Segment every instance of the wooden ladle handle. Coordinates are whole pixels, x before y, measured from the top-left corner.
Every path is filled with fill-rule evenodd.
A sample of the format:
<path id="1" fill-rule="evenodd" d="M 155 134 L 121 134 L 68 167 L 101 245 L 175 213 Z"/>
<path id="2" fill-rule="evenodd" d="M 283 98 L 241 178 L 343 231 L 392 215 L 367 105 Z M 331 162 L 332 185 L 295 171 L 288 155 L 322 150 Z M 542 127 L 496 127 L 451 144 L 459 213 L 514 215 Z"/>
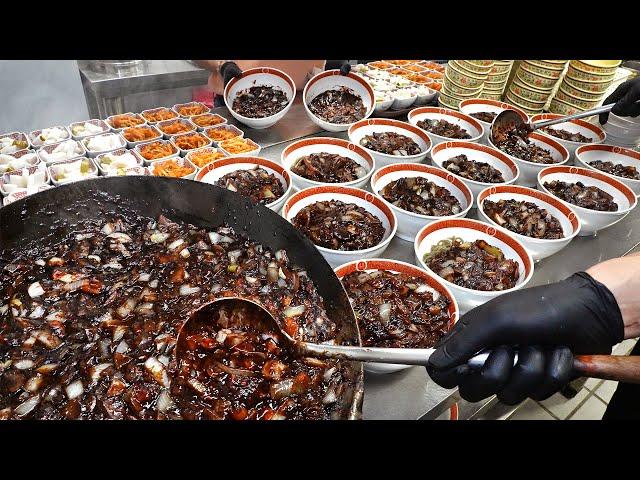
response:
<path id="1" fill-rule="evenodd" d="M 583 376 L 618 381 L 626 383 L 640 383 L 640 356 L 593 355 L 577 355 L 574 359 L 574 370 Z"/>

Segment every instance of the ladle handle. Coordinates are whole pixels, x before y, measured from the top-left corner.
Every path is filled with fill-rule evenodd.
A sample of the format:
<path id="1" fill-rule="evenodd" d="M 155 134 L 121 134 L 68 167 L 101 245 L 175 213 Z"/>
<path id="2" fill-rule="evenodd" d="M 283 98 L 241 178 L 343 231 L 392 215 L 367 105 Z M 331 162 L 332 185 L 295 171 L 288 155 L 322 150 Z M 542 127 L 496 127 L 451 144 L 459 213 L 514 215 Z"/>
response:
<path id="1" fill-rule="evenodd" d="M 576 119 L 580 119 L 586 117 L 603 113 L 609 112 L 615 104 L 611 103 L 613 104 L 604 105 L 591 110 L 589 110 L 566 116 L 549 120 L 546 120 L 532 123 L 530 127 L 534 130 L 540 128 L 549 126 L 554 125 Z"/>

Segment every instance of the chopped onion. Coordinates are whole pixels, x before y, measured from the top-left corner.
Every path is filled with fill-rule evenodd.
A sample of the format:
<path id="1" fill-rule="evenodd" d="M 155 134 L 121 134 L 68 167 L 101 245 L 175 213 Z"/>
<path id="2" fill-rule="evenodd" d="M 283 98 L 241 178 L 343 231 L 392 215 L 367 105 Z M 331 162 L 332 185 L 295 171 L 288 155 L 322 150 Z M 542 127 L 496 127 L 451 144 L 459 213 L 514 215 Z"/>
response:
<path id="1" fill-rule="evenodd" d="M 170 383 L 169 378 L 164 365 L 160 361 L 154 357 L 150 357 L 145 361 L 144 365 L 146 369 L 153 377 L 157 382 L 165 387 L 169 387 Z"/>
<path id="2" fill-rule="evenodd" d="M 118 262 L 114 261 L 104 265 L 103 268 L 109 268 L 116 269 L 118 270 L 123 268 L 121 264 Z"/>
<path id="3" fill-rule="evenodd" d="M 41 375 L 37 375 L 35 376 L 30 378 L 25 384 L 23 388 L 28 391 L 32 393 L 36 393 L 39 389 L 43 383 L 43 379 Z"/>
<path id="4" fill-rule="evenodd" d="M 137 302 L 134 298 L 130 298 L 126 300 L 126 302 L 117 309 L 116 312 L 121 318 L 127 317 L 135 307 L 137 303 Z"/>
<path id="5" fill-rule="evenodd" d="M 215 245 L 215 244 L 219 243 L 222 237 L 221 235 L 216 232 L 209 232 L 209 236 L 211 243 Z"/>
<path id="6" fill-rule="evenodd" d="M 270 386 L 270 394 L 272 398 L 277 400 L 292 395 L 294 383 L 294 379 L 289 378 L 282 381 L 275 383 Z"/>
<path id="7" fill-rule="evenodd" d="M 38 340 L 49 349 L 54 349 L 58 347 L 62 342 L 58 337 L 49 332 L 45 331 L 39 331 L 36 336 Z"/>
<path id="8" fill-rule="evenodd" d="M 167 248 L 169 249 L 167 250 L 173 250 L 185 243 L 186 242 L 182 239 L 177 239 L 169 244 Z"/>
<path id="9" fill-rule="evenodd" d="M 22 360 L 15 361 L 13 365 L 16 369 L 20 370 L 24 370 L 32 368 L 34 366 L 34 362 L 32 360 L 28 359 L 22 359 Z"/>
<path id="10" fill-rule="evenodd" d="M 65 319 L 64 314 L 62 311 L 54 311 L 45 317 L 45 320 L 50 321 L 57 321 L 63 323 L 66 321 L 66 317 Z"/>
<path id="11" fill-rule="evenodd" d="M 227 253 L 230 261 L 232 264 L 236 264 L 238 259 L 241 255 L 242 254 L 242 250 L 234 250 Z"/>
<path id="12" fill-rule="evenodd" d="M 108 235 L 114 232 L 114 228 L 113 224 L 109 223 L 108 223 L 104 225 L 101 231 L 103 234 Z"/>
<path id="13" fill-rule="evenodd" d="M 138 280 L 142 282 L 148 282 L 150 279 L 150 274 L 148 273 L 143 273 L 139 274 Z"/>
<path id="14" fill-rule="evenodd" d="M 129 349 L 129 347 L 125 340 L 122 340 L 118 345 L 115 352 L 118 353 L 122 354 L 126 353 Z"/>
<path id="15" fill-rule="evenodd" d="M 222 329 L 218 331 L 216 337 L 216 341 L 221 344 L 224 343 L 225 340 L 227 336 L 228 330 L 224 329 Z"/>
<path id="16" fill-rule="evenodd" d="M 35 319 L 40 318 L 44 315 L 45 311 L 45 310 L 41 305 L 37 305 L 34 309 L 29 316 L 29 318 Z"/>
<path id="17" fill-rule="evenodd" d="M 39 259 L 35 261 L 35 264 L 39 266 L 45 266 L 46 264 L 46 263 L 43 259 Z"/>
<path id="18" fill-rule="evenodd" d="M 379 314 L 380 318 L 383 323 L 384 324 L 388 323 L 390 319 L 390 315 L 392 306 L 391 303 L 384 303 L 379 306 Z"/>
<path id="19" fill-rule="evenodd" d="M 336 393 L 333 387 L 329 387 L 327 391 L 322 400 L 323 404 L 332 404 L 336 402 L 337 398 Z"/>
<path id="20" fill-rule="evenodd" d="M 185 249 L 181 250 L 179 255 L 184 258 L 188 258 L 190 256 L 190 252 L 189 252 L 188 248 L 183 248 Z"/>
<path id="21" fill-rule="evenodd" d="M 101 262 L 101 258 L 99 256 L 95 255 L 88 255 L 87 258 L 94 261 L 94 262 L 99 263 Z"/>
<path id="22" fill-rule="evenodd" d="M 37 372 L 43 374 L 47 374 L 51 373 L 58 367 L 58 363 L 49 363 L 51 364 L 46 364 L 41 366 L 36 369 Z"/>
<path id="23" fill-rule="evenodd" d="M 101 373 L 112 365 L 111 363 L 102 363 L 95 366 L 90 367 L 89 370 L 89 374 L 91 379 L 95 382 L 100 377 Z"/>
<path id="24" fill-rule="evenodd" d="M 112 238 L 122 243 L 127 243 L 132 241 L 131 237 L 128 235 L 124 233 L 120 232 L 116 232 L 107 235 L 107 238 Z"/>
<path id="25" fill-rule="evenodd" d="M 169 236 L 169 234 L 167 233 L 157 232 L 157 231 L 152 234 L 151 233 L 150 240 L 154 243 L 161 243 L 165 241 Z"/>
<path id="26" fill-rule="evenodd" d="M 324 381 L 328 382 L 333 374 L 337 369 L 337 367 L 331 367 L 324 372 L 323 377 Z"/>
<path id="27" fill-rule="evenodd" d="M 174 403 L 168 391 L 163 389 L 157 398 L 156 405 L 157 409 L 161 412 L 165 412 L 173 407 Z"/>
<path id="28" fill-rule="evenodd" d="M 67 386 L 65 389 L 66 394 L 69 399 L 72 400 L 79 397 L 83 394 L 84 390 L 83 384 L 81 380 L 76 380 Z"/>
<path id="29" fill-rule="evenodd" d="M 245 278 L 247 282 L 251 284 L 256 284 L 254 283 L 258 282 L 258 278 L 247 275 L 246 274 Z"/>
<path id="30" fill-rule="evenodd" d="M 116 342 L 120 341 L 124 336 L 128 328 L 128 327 L 123 325 L 119 325 L 114 328 L 113 337 L 113 341 Z"/>
<path id="31" fill-rule="evenodd" d="M 9 307 L 9 305 L 7 304 L 2 304 L 4 305 L 0 306 L 0 314 L 4 314 L 8 311 Z"/>
<path id="32" fill-rule="evenodd" d="M 39 404 L 40 400 L 40 395 L 36 395 L 31 397 L 24 402 L 17 406 L 14 411 L 14 414 L 19 417 L 23 417 L 27 415 Z"/>
<path id="33" fill-rule="evenodd" d="M 157 288 L 159 282 L 156 278 L 148 283 L 148 286 L 151 288 Z"/>
<path id="34" fill-rule="evenodd" d="M 201 290 L 200 287 L 192 287 L 188 284 L 184 284 L 180 286 L 179 291 L 179 295 L 184 296 L 189 295 L 197 293 Z"/>
<path id="35" fill-rule="evenodd" d="M 303 303 L 302 305 L 294 306 L 286 308 L 283 313 L 287 317 L 293 317 L 301 315 L 305 312 L 305 306 Z"/>
<path id="36" fill-rule="evenodd" d="M 44 294 L 45 293 L 43 288 L 42 287 L 39 282 L 33 282 L 28 288 L 28 293 L 31 298 L 35 298 Z"/>

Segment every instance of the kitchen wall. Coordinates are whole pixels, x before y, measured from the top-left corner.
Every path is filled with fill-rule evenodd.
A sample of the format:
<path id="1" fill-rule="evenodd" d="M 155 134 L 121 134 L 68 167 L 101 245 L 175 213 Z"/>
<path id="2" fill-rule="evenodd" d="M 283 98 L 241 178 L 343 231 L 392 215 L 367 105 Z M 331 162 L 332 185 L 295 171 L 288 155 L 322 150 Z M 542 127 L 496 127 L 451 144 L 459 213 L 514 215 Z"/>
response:
<path id="1" fill-rule="evenodd" d="M 0 60 L 0 133 L 15 131 L 29 132 L 36 129 L 57 125 L 64 125 L 89 118 L 76 60 Z"/>

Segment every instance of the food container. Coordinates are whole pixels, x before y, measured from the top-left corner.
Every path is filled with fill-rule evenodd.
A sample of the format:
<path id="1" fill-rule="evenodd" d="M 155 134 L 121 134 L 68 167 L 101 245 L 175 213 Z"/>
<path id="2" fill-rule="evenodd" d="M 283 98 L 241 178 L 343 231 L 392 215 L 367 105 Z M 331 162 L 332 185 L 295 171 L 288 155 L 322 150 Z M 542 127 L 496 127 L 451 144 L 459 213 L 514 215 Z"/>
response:
<path id="1" fill-rule="evenodd" d="M 208 113 L 206 114 L 191 116 L 188 120 L 192 122 L 196 127 L 198 131 L 203 131 L 213 126 L 222 125 L 227 123 L 227 119 L 217 114 Z M 216 118 L 219 122 L 214 125 L 201 126 L 200 124 L 205 117 L 212 117 Z"/>
<path id="2" fill-rule="evenodd" d="M 163 138 L 163 134 L 156 126 L 152 125 L 145 125 L 138 127 L 129 127 L 132 128 L 142 128 L 149 129 L 154 132 L 154 137 L 141 140 L 137 141 L 129 141 L 125 136 L 128 130 L 129 129 L 124 129 L 120 134 L 126 143 L 126 147 L 130 149 L 134 148 L 137 144 L 148 143 L 153 141 L 158 140 Z"/>
<path id="3" fill-rule="evenodd" d="M 472 192 L 460 179 L 444 170 L 423 164 L 409 163 L 400 163 L 385 166 L 377 170 L 371 178 L 371 190 L 377 197 L 391 208 L 396 216 L 398 224 L 396 235 L 401 239 L 412 242 L 420 229 L 425 225 L 441 218 L 454 218 L 465 217 L 474 205 Z M 458 201 L 462 209 L 459 213 L 446 216 L 434 216 L 415 213 L 396 206 L 385 199 L 379 192 L 388 184 L 399 179 L 409 177 L 422 177 L 441 187 L 446 188 Z"/>
<path id="4" fill-rule="evenodd" d="M 222 149 L 210 146 L 211 147 L 203 147 L 198 149 L 190 150 L 185 156 L 190 162 L 200 170 L 210 163 L 227 157 L 227 155 Z M 218 153 L 223 156 L 215 160 L 212 160 L 201 166 L 197 164 L 193 157 L 202 152 L 207 152 Z"/>
<path id="5" fill-rule="evenodd" d="M 509 88 L 506 95 L 507 99 L 511 99 L 512 101 L 517 102 L 516 104 L 524 107 L 531 110 L 543 109 L 546 99 L 542 101 L 532 101 L 524 98 L 514 91 L 518 88 L 516 84 L 512 84 Z"/>
<path id="6" fill-rule="evenodd" d="M 106 176 L 137 176 L 135 175 L 145 176 L 152 175 L 147 167 L 139 166 L 135 167 L 131 167 L 124 169 L 112 170 L 107 173 Z"/>
<path id="7" fill-rule="evenodd" d="M 6 172 L 42 164 L 41 161 L 37 153 L 32 150 L 25 149 L 9 154 L 0 154 L 0 175 Z"/>
<path id="8" fill-rule="evenodd" d="M 173 111 L 183 118 L 189 118 L 195 115 L 199 115 L 209 113 L 210 109 L 204 104 L 200 102 L 193 101 L 191 102 L 183 103 L 174 105 L 172 108 Z M 193 114 L 181 113 L 181 109 L 186 108 L 193 107 L 201 110 L 198 114 Z"/>
<path id="9" fill-rule="evenodd" d="M 423 270 L 411 264 L 395 260 L 378 258 L 364 260 L 355 260 L 341 265 L 335 268 L 336 275 L 341 279 L 345 276 L 355 272 L 369 272 L 383 270 L 395 273 L 400 273 L 419 278 L 432 288 L 449 299 L 450 328 L 452 328 L 459 317 L 458 305 L 455 298 L 452 293 L 439 278 L 429 274 Z M 393 364 L 381 363 L 364 363 L 363 365 L 365 370 L 372 373 L 391 373 L 412 367 L 410 365 Z"/>
<path id="10" fill-rule="evenodd" d="M 513 110 L 520 115 L 524 122 L 528 123 L 529 119 L 528 115 L 519 108 L 504 102 L 487 99 L 477 98 L 470 99 L 461 101 L 459 108 L 461 113 L 470 116 L 475 113 L 486 112 L 494 113 L 498 114 L 507 109 Z M 473 117 L 481 124 L 484 130 L 480 143 L 486 144 L 491 130 L 491 123 L 483 121 Z"/>
<path id="11" fill-rule="evenodd" d="M 522 62 L 522 67 L 534 74 L 539 75 L 545 77 L 550 77 L 558 79 L 561 75 L 564 68 L 565 67 L 561 66 L 553 67 L 534 60 L 526 60 Z"/>
<path id="12" fill-rule="evenodd" d="M 231 125 L 223 124 L 225 125 L 220 125 L 212 127 L 205 129 L 203 133 L 212 140 L 214 145 L 218 145 L 222 140 L 216 140 L 216 136 L 215 133 L 221 130 L 226 131 L 233 132 L 235 137 L 244 137 L 244 132 L 235 126 Z"/>
<path id="13" fill-rule="evenodd" d="M 350 127 L 348 132 L 349 140 L 355 145 L 362 146 L 361 142 L 364 137 L 373 133 L 392 132 L 411 138 L 420 147 L 421 152 L 417 154 L 404 156 L 387 154 L 363 147 L 375 160 L 376 166 L 380 167 L 399 162 L 408 163 L 417 163 L 423 161 L 431 149 L 432 143 L 428 135 L 424 131 L 417 127 L 401 121 L 392 119 L 366 119 L 355 123 Z"/>
<path id="14" fill-rule="evenodd" d="M 493 226 L 480 221 L 464 218 L 439 220 L 425 226 L 418 232 L 414 244 L 414 251 L 418 265 L 439 279 L 450 289 L 457 301 L 462 314 L 484 303 L 505 293 L 521 289 L 528 284 L 533 274 L 534 266 L 533 259 L 521 242 Z M 449 239 L 454 236 L 462 238 L 466 241 L 484 240 L 489 244 L 500 249 L 506 258 L 516 261 L 519 267 L 519 278 L 514 288 L 498 291 L 481 291 L 459 286 L 440 277 L 427 266 L 423 259 L 424 255 L 430 252 L 433 246 L 442 240 Z"/>
<path id="15" fill-rule="evenodd" d="M 518 69 L 516 74 L 524 84 L 540 89 L 546 89 L 551 90 L 558 80 L 558 77 L 546 76 L 540 75 L 530 71 L 522 64 Z"/>
<path id="16" fill-rule="evenodd" d="M 56 144 L 46 145 L 37 150 L 38 156 L 43 163 L 50 164 L 55 163 L 59 161 L 70 160 L 70 159 L 83 157 L 88 154 L 82 142 L 74 140 L 67 140 Z M 59 156 L 54 152 L 57 148 L 60 152 L 63 148 L 67 153 L 66 157 Z M 71 151 L 71 146 L 73 146 L 73 151 Z"/>
<path id="17" fill-rule="evenodd" d="M 508 185 L 516 182 L 520 173 L 517 165 L 508 155 L 501 151 L 494 148 L 476 143 L 472 143 L 461 141 L 450 141 L 443 142 L 434 147 L 431 153 L 432 161 L 433 165 L 452 175 L 460 180 L 470 189 L 475 199 L 482 190 L 488 187 L 498 185 Z M 462 154 L 466 155 L 468 159 L 486 163 L 500 171 L 505 182 L 499 184 L 483 182 L 468 179 L 444 168 L 443 163 L 452 158 Z"/>
<path id="18" fill-rule="evenodd" d="M 480 75 L 486 75 L 490 72 L 494 65 L 494 62 L 490 61 L 484 62 L 480 64 L 473 60 L 455 60 L 451 61 L 458 66 L 471 72 Z"/>
<path id="19" fill-rule="evenodd" d="M 12 155 L 18 151 L 32 148 L 32 145 L 28 136 L 24 133 L 15 131 L 16 132 L 11 132 L 0 135 L 1 140 L 6 140 L 6 142 L 0 142 L 0 154 L 7 154 Z"/>
<path id="20" fill-rule="evenodd" d="M 593 72 L 585 71 L 580 68 L 578 64 L 570 62 L 567 72 L 567 76 L 573 79 L 584 82 L 606 83 L 610 84 L 613 80 L 615 72 L 606 74 L 602 74 Z"/>
<path id="21" fill-rule="evenodd" d="M 583 111 L 578 108 L 568 104 L 556 98 L 551 100 L 549 107 L 549 113 L 559 114 L 563 116 L 571 115 Z"/>
<path id="22" fill-rule="evenodd" d="M 301 157 L 315 153 L 327 153 L 340 155 L 349 158 L 363 167 L 366 171 L 365 175 L 357 179 L 350 182 L 340 183 L 333 183 L 330 185 L 340 185 L 361 188 L 367 184 L 376 167 L 376 163 L 372 154 L 364 148 L 360 146 L 343 139 L 327 137 L 317 137 L 313 138 L 304 138 L 289 145 L 284 149 L 281 155 L 281 163 L 289 173 L 295 188 L 299 189 L 330 184 L 305 178 L 293 172 L 292 168 Z"/>
<path id="23" fill-rule="evenodd" d="M 509 91 L 506 92 L 505 99 L 506 101 L 518 107 L 522 110 L 529 115 L 537 114 L 542 112 L 544 104 L 533 104 L 530 102 L 525 101 L 521 98 L 514 94 Z"/>
<path id="24" fill-rule="evenodd" d="M 456 95 L 465 97 L 474 96 L 478 95 L 482 90 L 483 86 L 470 88 L 468 87 L 459 85 L 452 80 L 446 75 L 445 76 L 443 84 L 448 93 L 452 95 Z"/>
<path id="25" fill-rule="evenodd" d="M 158 170 L 162 168 L 163 164 L 170 162 L 176 162 L 180 167 L 184 167 L 192 169 L 192 171 L 184 175 L 179 177 L 175 177 L 171 176 L 172 178 L 180 178 L 189 180 L 193 180 L 195 176 L 199 169 L 188 160 L 184 158 L 177 157 L 173 157 L 167 159 L 155 161 L 148 168 L 151 174 L 155 176 L 169 176 L 171 175 L 162 175 Z"/>
<path id="26" fill-rule="evenodd" d="M 565 91 L 561 85 L 556 94 L 555 98 L 583 110 L 593 109 L 600 100 L 583 99 L 570 94 Z"/>
<path id="27" fill-rule="evenodd" d="M 9 194 L 2 199 L 3 206 L 6 206 L 16 201 L 26 197 L 31 194 L 26 190 L 20 190 Z M 40 192 L 54 187 L 51 186 L 53 185 L 45 184 L 38 187 L 38 192 Z"/>
<path id="28" fill-rule="evenodd" d="M 50 181 L 48 171 L 41 163 L 37 165 L 5 173 L 0 176 L 0 195 L 5 196 L 18 191 L 27 190 L 31 193 L 37 192 L 40 186 L 48 184 Z"/>
<path id="29" fill-rule="evenodd" d="M 125 148 L 122 148 L 105 154 L 101 154 L 96 157 L 95 162 L 101 175 L 109 176 L 117 173 L 112 173 L 113 170 L 125 170 L 137 166 L 143 167 L 144 161 L 137 151 L 133 150 L 129 150 Z M 118 157 L 128 153 L 130 154 L 136 159 L 136 165 L 129 165 L 122 163 L 119 166 L 117 161 L 111 162 L 106 161 L 105 157 Z"/>
<path id="30" fill-rule="evenodd" d="M 525 100 L 536 104 L 545 103 L 548 99 L 551 93 L 538 90 L 520 83 L 516 78 L 509 88 L 511 92 L 512 92 L 520 98 Z"/>
<path id="31" fill-rule="evenodd" d="M 295 98 L 296 92 L 296 88 L 295 84 L 289 75 L 282 71 L 274 68 L 266 67 L 260 67 L 243 71 L 239 77 L 232 78 L 227 84 L 224 90 L 224 98 L 225 104 L 233 117 L 240 122 L 252 128 L 261 129 L 267 128 L 273 125 L 283 118 L 291 107 Z M 288 102 L 284 108 L 272 115 L 260 118 L 251 118 L 243 116 L 233 110 L 233 103 L 238 93 L 254 86 L 270 86 L 277 87 L 283 91 L 287 98 Z"/>
<path id="32" fill-rule="evenodd" d="M 112 133 L 105 133 L 107 134 L 97 135 L 91 137 L 87 137 L 81 140 L 82 146 L 86 149 L 87 157 L 94 158 L 101 154 L 110 152 L 118 149 L 123 148 L 127 145 L 127 141 L 120 134 Z M 101 139 L 110 140 L 114 141 L 109 146 L 105 145 L 106 148 L 96 149 L 90 148 L 91 144 L 100 140 Z"/>
<path id="33" fill-rule="evenodd" d="M 632 179 L 619 176 L 604 172 L 590 165 L 589 162 L 596 160 L 635 167 L 640 173 L 640 153 L 634 150 L 611 145 L 604 145 L 584 144 L 576 149 L 576 165 L 582 167 L 611 176 L 628 187 L 634 192 L 636 196 L 640 196 L 640 180 Z"/>
<path id="34" fill-rule="evenodd" d="M 581 227 L 580 220 L 574 211 L 554 196 L 541 191 L 526 187 L 511 185 L 499 185 L 486 188 L 477 196 L 478 213 L 479 219 L 494 226 L 519 240 L 531 255 L 535 262 L 559 252 L 570 243 L 573 238 L 579 234 Z M 547 211 L 559 221 L 563 231 L 564 237 L 559 239 L 541 239 L 519 234 L 501 226 L 486 214 L 483 205 L 485 200 L 496 202 L 500 200 L 510 200 L 530 202 Z"/>
<path id="35" fill-rule="evenodd" d="M 48 130 L 55 129 L 60 133 L 55 138 L 48 136 L 45 141 L 41 137 L 45 129 L 35 130 L 29 133 L 29 141 L 31 146 L 36 147 L 40 147 L 45 145 L 49 145 L 61 143 L 63 141 L 71 138 L 71 135 L 67 127 L 63 126 L 53 126 Z"/>
<path id="36" fill-rule="evenodd" d="M 291 194 L 293 185 L 289 172 L 278 163 L 268 159 L 254 156 L 238 156 L 225 158 L 208 164 L 198 172 L 195 179 L 198 181 L 215 185 L 220 178 L 230 173 L 240 170 L 248 170 L 258 167 L 263 169 L 278 178 L 284 190 L 284 194 L 279 198 L 269 203 L 265 204 L 265 206 L 278 213 Z"/>
<path id="37" fill-rule="evenodd" d="M 91 119 L 84 121 L 80 122 L 76 122 L 69 125 L 68 129 L 71 135 L 74 140 L 79 140 L 83 138 L 111 131 L 111 127 L 101 119 Z M 96 128 L 96 130 L 87 130 L 84 126 L 85 124 L 89 124 Z M 74 133 L 77 129 L 78 133 Z"/>
<path id="38" fill-rule="evenodd" d="M 602 229 L 607 228 L 623 219 L 637 204 L 636 194 L 627 186 L 615 177 L 591 169 L 572 166 L 552 166 L 541 170 L 538 175 L 538 189 L 547 193 L 553 195 L 543 184 L 555 180 L 571 183 L 581 182 L 586 186 L 595 186 L 610 194 L 618 206 L 618 210 L 613 212 L 607 211 L 598 211 L 577 206 L 565 201 L 560 200 L 575 212 L 580 219 L 582 226 L 579 236 L 592 236 Z"/>
<path id="39" fill-rule="evenodd" d="M 115 127 L 113 122 L 117 117 L 126 116 L 130 116 L 135 117 L 143 121 L 142 123 L 136 126 L 141 126 L 147 124 L 146 119 L 139 114 L 131 112 L 128 112 L 123 114 L 118 114 L 107 117 L 105 121 L 113 132 L 118 133 L 129 127 Z"/>
<path id="40" fill-rule="evenodd" d="M 364 118 L 368 118 L 373 113 L 375 106 L 375 94 L 370 84 L 360 76 L 350 72 L 347 76 L 341 75 L 339 70 L 328 70 L 317 74 L 307 82 L 303 91 L 303 99 L 305 110 L 310 119 L 317 125 L 325 130 L 332 131 L 345 131 L 356 122 L 342 124 L 332 123 L 328 122 L 312 113 L 308 105 L 315 97 L 328 90 L 343 88 L 350 88 L 355 94 L 360 96 L 366 111 Z"/>
<path id="41" fill-rule="evenodd" d="M 202 133 L 195 132 L 187 133 L 176 135 L 171 136 L 169 141 L 175 145 L 179 150 L 180 156 L 185 156 L 189 151 L 194 150 L 200 148 L 207 147 L 212 145 L 212 140 Z M 195 136 L 207 142 L 203 144 L 193 148 L 189 148 L 185 149 L 179 146 L 177 142 L 181 139 L 186 137 Z"/>
<path id="42" fill-rule="evenodd" d="M 583 90 L 579 88 L 575 87 L 564 78 L 562 82 L 560 88 L 565 92 L 575 97 L 583 99 L 583 100 L 598 101 L 602 98 L 603 94 L 601 93 L 596 93 L 588 91 Z"/>
<path id="43" fill-rule="evenodd" d="M 260 145 L 248 138 L 236 137 L 236 138 L 224 141 L 219 143 L 218 146 L 221 150 L 229 156 L 257 156 L 261 149 Z M 230 150 L 231 144 L 236 142 L 239 139 L 248 146 L 253 149 L 240 152 L 234 153 L 234 150 Z"/>
<path id="44" fill-rule="evenodd" d="M 459 86 L 466 87 L 471 89 L 476 88 L 481 88 L 486 79 L 486 75 L 478 75 L 463 69 L 449 61 L 444 78 L 447 78 Z"/>
<path id="45" fill-rule="evenodd" d="M 551 128 L 562 129 L 574 133 L 579 133 L 592 140 L 592 142 L 588 143 L 565 140 L 554 136 L 539 128 L 537 132 L 552 138 L 565 147 L 569 153 L 570 157 L 568 164 L 573 163 L 575 153 L 577 148 L 584 145 L 590 145 L 604 143 L 606 139 L 606 133 L 601 127 L 581 119 L 577 119 L 552 126 Z M 550 113 L 534 115 L 531 119 L 532 122 L 536 122 L 553 119 L 561 117 L 561 115 Z"/>
<path id="46" fill-rule="evenodd" d="M 162 138 L 167 140 L 176 135 L 198 131 L 197 126 L 191 122 L 189 118 L 178 118 L 180 119 L 175 119 L 163 121 L 156 123 L 155 126 L 162 134 Z M 173 134 L 165 133 L 164 129 L 169 126 L 174 125 L 172 124 L 179 123 L 190 129 L 183 132 Z"/>
<path id="47" fill-rule="evenodd" d="M 397 226 L 397 220 L 392 210 L 383 202 L 373 194 L 357 188 L 331 185 L 324 185 L 303 189 L 293 194 L 284 204 L 282 214 L 290 223 L 302 208 L 320 201 L 338 200 L 347 203 L 352 203 L 366 210 L 377 217 L 383 224 L 385 231 L 384 235 L 380 243 L 368 249 L 345 251 L 336 250 L 315 246 L 333 268 L 344 263 L 356 260 L 364 260 L 381 256 L 388 246 L 396 232 Z"/>
<path id="48" fill-rule="evenodd" d="M 620 60 L 572 60 L 570 64 L 583 71 L 587 72 L 591 72 L 596 74 L 607 75 L 615 74 L 618 67 L 622 61 Z"/>
<path id="49" fill-rule="evenodd" d="M 146 120 L 148 124 L 153 124 L 166 120 L 179 118 L 179 116 L 174 110 L 164 107 L 158 107 L 156 108 L 144 110 L 141 112 L 141 116 Z M 151 116 L 160 112 L 165 112 L 167 118 L 157 119 L 153 119 L 156 118 Z"/>
<path id="50" fill-rule="evenodd" d="M 482 125 L 475 119 L 465 114 L 444 108 L 436 107 L 420 107 L 410 111 L 408 115 L 408 122 L 417 127 L 418 122 L 428 119 L 443 119 L 451 123 L 458 125 L 467 131 L 472 138 L 461 141 L 474 142 L 478 142 L 484 136 L 484 130 Z M 442 142 L 456 140 L 429 132 L 425 131 L 434 146 Z"/>
<path id="51" fill-rule="evenodd" d="M 167 140 L 157 140 L 157 141 L 136 145 L 133 150 L 139 154 L 144 160 L 144 165 L 147 166 L 151 165 L 154 161 L 163 160 L 179 156 L 179 150 L 174 144 Z M 146 145 L 151 145 L 156 144 L 169 145 L 171 149 L 172 153 L 163 157 L 157 158 L 147 158 L 144 153 Z"/>
<path id="52" fill-rule="evenodd" d="M 57 162 L 49 165 L 48 172 L 52 182 L 55 186 L 84 180 L 98 176 L 98 169 L 91 158 L 83 157 Z M 78 169 L 75 168 L 72 170 L 81 172 L 85 171 L 81 177 L 77 177 L 67 171 L 72 166 L 77 166 Z"/>
<path id="53" fill-rule="evenodd" d="M 580 90 L 592 93 L 601 95 L 605 93 L 610 86 L 611 82 L 592 82 L 577 80 L 573 78 L 568 75 L 566 75 L 563 80 L 563 82 L 572 86 Z"/>
<path id="54" fill-rule="evenodd" d="M 569 160 L 569 153 L 567 149 L 555 139 L 550 136 L 541 134 L 537 132 L 531 132 L 528 138 L 530 142 L 549 151 L 556 163 L 551 165 L 565 165 Z M 520 173 L 517 184 L 525 186 L 535 186 L 537 180 L 537 176 L 540 171 L 550 166 L 550 164 L 537 163 L 520 159 L 512 155 L 503 152 L 518 166 Z M 489 146 L 499 150 L 490 139 L 488 139 Z"/>

